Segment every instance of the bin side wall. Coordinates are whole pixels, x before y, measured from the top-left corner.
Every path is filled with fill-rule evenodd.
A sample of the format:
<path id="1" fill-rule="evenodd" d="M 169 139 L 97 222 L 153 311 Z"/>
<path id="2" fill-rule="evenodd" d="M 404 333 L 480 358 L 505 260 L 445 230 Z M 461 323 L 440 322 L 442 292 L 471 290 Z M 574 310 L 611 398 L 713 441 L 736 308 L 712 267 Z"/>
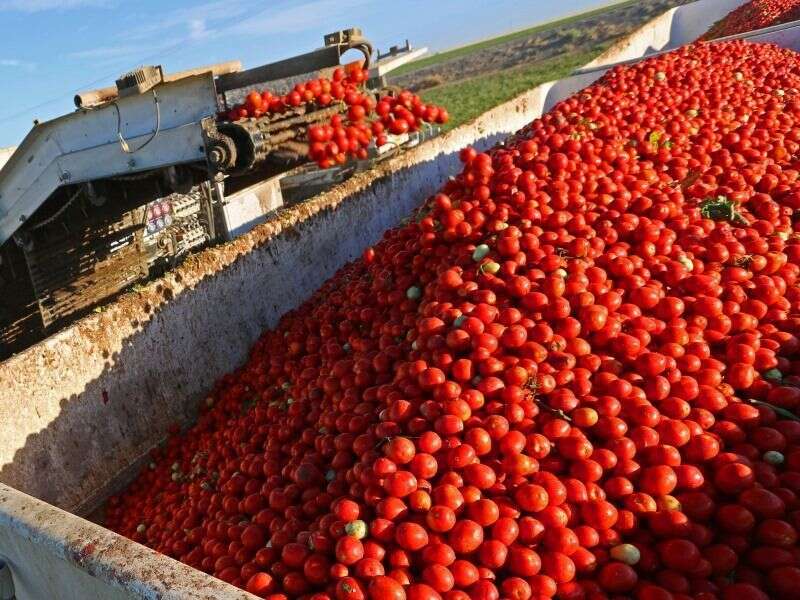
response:
<path id="1" fill-rule="evenodd" d="M 0 484 L 0 559 L 10 567 L 15 599 L 22 600 L 257 600 L 254 596 L 167 557 L 11 488 Z"/>

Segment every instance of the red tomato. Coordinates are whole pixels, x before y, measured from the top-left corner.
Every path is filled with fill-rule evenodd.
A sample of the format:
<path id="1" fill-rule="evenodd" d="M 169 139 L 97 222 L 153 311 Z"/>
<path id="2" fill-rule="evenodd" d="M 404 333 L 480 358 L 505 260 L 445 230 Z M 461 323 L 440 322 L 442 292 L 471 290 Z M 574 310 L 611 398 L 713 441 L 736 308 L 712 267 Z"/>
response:
<path id="1" fill-rule="evenodd" d="M 469 554 L 477 549 L 483 542 L 483 528 L 477 523 L 469 519 L 465 519 L 457 522 L 448 534 L 449 544 L 458 554 Z"/>
<path id="2" fill-rule="evenodd" d="M 406 600 L 406 593 L 402 586 L 395 580 L 390 577 L 382 576 L 378 576 L 371 580 L 367 589 L 368 597 L 373 600 Z"/>

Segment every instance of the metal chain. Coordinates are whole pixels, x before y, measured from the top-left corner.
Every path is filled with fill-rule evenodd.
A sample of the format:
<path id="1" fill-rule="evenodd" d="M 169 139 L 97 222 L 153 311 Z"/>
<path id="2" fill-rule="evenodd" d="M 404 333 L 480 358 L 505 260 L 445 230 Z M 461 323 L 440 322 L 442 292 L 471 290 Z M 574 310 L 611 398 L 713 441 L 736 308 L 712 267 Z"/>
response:
<path id="1" fill-rule="evenodd" d="M 30 227 L 30 231 L 34 231 L 39 229 L 48 225 L 57 219 L 69 208 L 82 192 L 84 188 L 80 187 L 73 195 L 59 210 L 50 217 L 37 224 Z"/>

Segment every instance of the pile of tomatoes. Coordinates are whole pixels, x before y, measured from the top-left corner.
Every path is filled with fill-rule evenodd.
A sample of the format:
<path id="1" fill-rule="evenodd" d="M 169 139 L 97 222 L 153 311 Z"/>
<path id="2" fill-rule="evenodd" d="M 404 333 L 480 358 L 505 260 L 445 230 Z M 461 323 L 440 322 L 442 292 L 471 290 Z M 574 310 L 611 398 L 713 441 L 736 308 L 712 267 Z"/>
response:
<path id="1" fill-rule="evenodd" d="M 703 36 L 704 40 L 709 40 L 752 31 L 800 19 L 800 0 L 752 0 L 735 9 L 718 22 Z"/>
<path id="2" fill-rule="evenodd" d="M 356 62 L 334 70 L 331 79 L 319 78 L 296 84 L 289 93 L 278 97 L 267 91 L 250 91 L 243 104 L 232 107 L 222 118 L 232 121 L 280 114 L 303 106 L 312 111 L 336 105 L 347 107 L 345 111 L 321 122 L 308 126 L 304 136 L 309 145 L 309 158 L 325 168 L 344 163 L 350 158 L 367 159 L 370 142 L 382 146 L 388 142 L 387 133 L 398 135 L 419 130 L 423 123 L 444 124 L 450 119 L 447 110 L 432 104 L 425 105 L 420 97 L 406 89 L 377 99 L 364 88 L 369 72 Z"/>
<path id="3" fill-rule="evenodd" d="M 515 599 L 757 600 L 796 598 L 800 583 L 800 421 L 800 121 L 800 55 L 777 47 L 739 42 L 694 45 L 613 71 L 487 153 L 462 150 L 463 171 L 426 202 L 411 223 L 392 230 L 258 341 L 244 367 L 218 381 L 195 426 L 153 452 L 151 467 L 107 506 L 108 526 L 124 535 L 269 600 L 482 600 Z"/>

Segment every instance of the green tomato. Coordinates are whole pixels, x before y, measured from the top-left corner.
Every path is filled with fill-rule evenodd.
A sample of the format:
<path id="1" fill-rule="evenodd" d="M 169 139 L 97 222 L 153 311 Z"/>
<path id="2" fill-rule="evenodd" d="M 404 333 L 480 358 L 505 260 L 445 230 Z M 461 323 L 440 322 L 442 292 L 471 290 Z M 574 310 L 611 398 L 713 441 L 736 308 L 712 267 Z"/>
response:
<path id="1" fill-rule="evenodd" d="M 500 265 L 494 261 L 490 261 L 483 264 L 481 268 L 483 272 L 488 273 L 493 275 L 497 273 L 500 269 Z"/>
<path id="2" fill-rule="evenodd" d="M 763 460 L 769 464 L 775 466 L 779 465 L 783 463 L 785 459 L 784 455 L 780 452 L 776 451 L 766 451 L 763 456 Z"/>
<path id="3" fill-rule="evenodd" d="M 490 251 L 490 247 L 486 244 L 479 244 L 475 249 L 472 254 L 472 261 L 479 262 L 488 255 Z"/>
<path id="4" fill-rule="evenodd" d="M 613 547 L 610 551 L 610 556 L 614 559 L 629 565 L 634 565 L 638 563 L 641 558 L 641 554 L 638 548 L 632 544 L 624 543 Z"/>
<path id="5" fill-rule="evenodd" d="M 406 293 L 406 297 L 411 300 L 419 300 L 422 296 L 422 290 L 417 286 L 412 286 L 407 289 Z"/>
<path id="6" fill-rule="evenodd" d="M 350 522 L 345 525 L 345 531 L 347 534 L 357 538 L 358 539 L 362 539 L 366 536 L 368 531 L 367 524 L 362 520 L 355 520 Z"/>

